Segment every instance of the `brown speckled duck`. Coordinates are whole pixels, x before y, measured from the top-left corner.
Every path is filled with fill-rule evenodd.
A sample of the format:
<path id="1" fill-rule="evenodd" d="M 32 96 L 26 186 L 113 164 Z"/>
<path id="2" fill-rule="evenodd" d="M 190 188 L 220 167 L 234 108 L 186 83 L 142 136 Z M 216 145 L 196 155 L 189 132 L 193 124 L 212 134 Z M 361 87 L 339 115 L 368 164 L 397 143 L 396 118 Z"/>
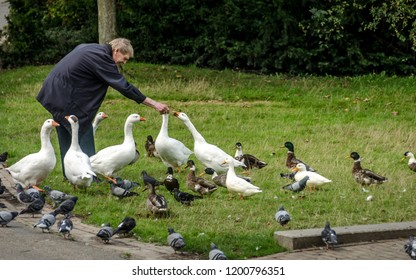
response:
<path id="1" fill-rule="evenodd" d="M 149 191 L 149 193 L 146 201 L 146 205 L 149 211 L 150 211 L 154 214 L 166 213 L 168 211 L 168 207 L 166 199 L 163 195 L 157 194 L 156 194 L 155 190 L 155 186 L 151 185 L 153 184 L 149 184 L 145 186 Z"/>
<path id="2" fill-rule="evenodd" d="M 364 185 L 381 184 L 387 181 L 388 180 L 387 178 L 376 173 L 368 169 L 363 169 L 361 165 L 361 160 L 359 155 L 357 152 L 353 152 L 348 156 L 355 160 L 354 161 L 354 162 L 352 170 L 352 175 L 353 175 L 356 182 L 364 186 Z"/>
<path id="3" fill-rule="evenodd" d="M 284 148 L 286 147 L 288 149 L 287 156 L 285 164 L 288 169 L 291 170 L 296 167 L 296 166 L 298 163 L 302 163 L 306 166 L 306 170 L 309 171 L 315 172 L 317 170 L 315 170 L 304 162 L 299 159 L 296 158 L 294 151 L 294 146 L 292 142 L 290 142 L 288 141 L 283 144 L 285 145 L 280 148 Z"/>
<path id="4" fill-rule="evenodd" d="M 186 167 L 190 169 L 190 170 L 186 178 L 186 183 L 189 188 L 193 191 L 202 195 L 210 194 L 216 190 L 217 190 L 217 186 L 215 184 L 204 178 L 196 176 L 195 173 L 196 169 L 195 164 L 193 160 L 189 160 L 187 161 L 187 165 Z"/>
<path id="5" fill-rule="evenodd" d="M 404 157 L 401 159 L 404 160 L 409 157 L 408 164 L 409 169 L 415 172 L 416 172 L 416 160 L 414 154 L 411 152 L 408 151 L 404 153 Z"/>

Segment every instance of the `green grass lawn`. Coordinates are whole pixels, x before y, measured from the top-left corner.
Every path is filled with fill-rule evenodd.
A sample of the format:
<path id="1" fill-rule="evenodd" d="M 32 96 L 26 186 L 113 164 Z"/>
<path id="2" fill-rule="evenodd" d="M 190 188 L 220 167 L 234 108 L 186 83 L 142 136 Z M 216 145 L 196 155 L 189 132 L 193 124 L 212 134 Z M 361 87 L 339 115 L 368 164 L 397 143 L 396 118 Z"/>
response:
<path id="1" fill-rule="evenodd" d="M 94 184 L 87 192 L 75 191 L 79 198 L 74 215 L 84 217 L 84 222 L 96 225 L 109 221 L 114 228 L 126 216 L 136 217 L 135 236 L 143 242 L 165 244 L 168 226 L 183 234 L 187 242 L 186 250 L 207 257 L 211 240 L 232 259 L 244 259 L 284 251 L 272 238 L 275 231 L 323 227 L 327 219 L 333 227 L 363 224 L 408 221 L 415 220 L 416 186 L 415 173 L 409 170 L 405 161 L 401 161 L 405 151 L 415 152 L 415 129 L 416 77 L 390 77 L 379 75 L 352 77 L 290 77 L 279 75 L 261 76 L 231 71 L 217 71 L 186 67 L 152 65 L 129 63 L 122 69 L 128 79 L 150 97 L 168 104 L 172 111 L 183 111 L 188 115 L 196 128 L 208 142 L 220 147 L 231 155 L 235 153 L 234 144 L 241 141 L 245 153 L 252 154 L 269 163 L 264 169 L 250 171 L 253 182 L 264 191 L 260 194 L 242 200 L 228 194 L 226 188 L 220 188 L 209 197 L 194 202 L 191 207 L 180 205 L 162 186 L 157 190 L 167 198 L 170 211 L 168 216 L 160 217 L 150 214 L 145 207 L 146 192 L 140 192 L 139 196 L 119 200 L 111 196 L 108 183 Z M 9 151 L 9 166 L 30 152 L 36 152 L 40 147 L 39 131 L 42 124 L 51 115 L 34 99 L 52 66 L 18 68 L 0 72 L 0 94 L 1 152 Z M 151 108 L 135 103 L 110 89 L 101 109 L 109 115 L 96 132 L 96 150 L 123 142 L 124 121 L 130 113 L 138 113 L 147 120 L 134 125 L 133 132 L 141 158 L 134 164 L 119 172 L 120 177 L 141 182 L 141 170 L 163 181 L 167 169 L 159 159 L 146 157 L 144 147 L 147 135 L 158 136 L 162 120 L 161 116 Z M 306 190 L 299 194 L 282 191 L 282 186 L 290 182 L 278 174 L 287 171 L 285 164 L 287 149 L 281 148 L 286 140 L 294 142 L 296 156 L 314 167 L 319 173 L 334 181 L 312 192 Z M 366 187 L 367 193 L 354 180 L 351 173 L 353 160 L 347 157 L 354 150 L 362 156 L 362 165 L 389 178 L 388 182 L 382 185 Z M 69 183 L 63 182 L 56 134 L 53 130 L 51 139 L 57 153 L 58 165 L 43 184 L 70 193 L 74 192 Z M 179 140 L 193 150 L 193 137 L 180 120 L 171 115 L 169 119 L 169 136 Z M 281 204 L 292 216 L 290 223 L 284 228 L 276 223 L 274 215 Z M 180 180 L 182 190 L 189 191 L 184 180 L 188 171 L 184 169 L 182 173 L 174 175 Z M 197 166 L 197 172 L 202 172 L 203 166 L 192 156 Z M 374 196 L 372 202 L 365 199 L 370 195 Z"/>

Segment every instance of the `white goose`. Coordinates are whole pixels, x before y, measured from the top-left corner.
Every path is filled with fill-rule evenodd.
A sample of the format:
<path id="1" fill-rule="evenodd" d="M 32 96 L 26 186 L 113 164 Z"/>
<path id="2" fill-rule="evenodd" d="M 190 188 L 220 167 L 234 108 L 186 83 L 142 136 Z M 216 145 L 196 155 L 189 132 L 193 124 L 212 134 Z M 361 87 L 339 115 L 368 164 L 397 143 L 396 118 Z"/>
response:
<path id="1" fill-rule="evenodd" d="M 189 157 L 193 152 L 188 148 L 184 144 L 178 140 L 168 136 L 168 120 L 169 114 L 162 114 L 162 125 L 159 133 L 155 141 L 155 148 L 159 156 L 163 162 L 166 166 L 174 168 L 179 172 L 182 165 L 186 164 Z"/>
<path id="2" fill-rule="evenodd" d="M 226 186 L 229 192 L 240 194 L 239 195 L 242 200 L 245 197 L 251 196 L 262 192 L 262 190 L 258 187 L 249 182 L 242 178 L 237 176 L 234 169 L 234 159 L 230 157 L 227 157 L 224 161 L 223 159 L 223 164 L 227 164 L 229 167 L 227 173 L 226 182 Z"/>
<path id="3" fill-rule="evenodd" d="M 52 119 L 47 119 L 43 124 L 40 132 L 41 146 L 40 150 L 36 153 L 30 154 L 24 157 L 14 164 L 7 168 L 13 179 L 16 184 L 19 183 L 27 187 L 30 185 L 36 188 L 50 173 L 56 165 L 56 158 L 54 150 L 50 140 L 50 135 L 53 128 L 60 125 Z"/>
<path id="4" fill-rule="evenodd" d="M 223 164 L 225 158 L 230 158 L 234 161 L 234 166 L 245 166 L 245 164 L 237 160 L 233 159 L 234 158 L 223 151 L 223 150 L 216 146 L 212 144 L 206 142 L 202 135 L 198 132 L 186 114 L 182 112 L 174 112 L 174 116 L 175 116 L 182 120 L 191 133 L 194 139 L 194 153 L 197 159 L 206 167 L 213 168 L 218 174 L 227 172 L 229 166 Z"/>
<path id="5" fill-rule="evenodd" d="M 309 180 L 307 181 L 306 185 L 310 187 L 310 188 L 320 186 L 326 183 L 329 183 L 333 181 L 331 180 L 326 178 L 316 172 L 308 171 L 306 165 L 303 163 L 298 163 L 294 169 L 292 169 L 292 172 L 296 172 L 295 176 L 294 177 L 295 181 L 301 181 L 305 176 L 309 176 Z"/>
<path id="6" fill-rule="evenodd" d="M 92 124 L 93 128 L 93 132 L 94 136 L 98 127 L 101 122 L 102 121 L 108 117 L 108 115 L 103 112 L 99 112 L 95 117 Z"/>
<path id="7" fill-rule="evenodd" d="M 110 146 L 103 149 L 99 151 L 94 155 L 90 157 L 92 169 L 95 173 L 101 174 L 105 176 L 113 177 L 115 173 L 131 163 L 135 160 L 136 154 L 136 148 L 135 141 L 133 135 L 132 128 L 133 130 L 133 124 L 142 121 L 146 120 L 138 114 L 132 114 L 128 116 L 125 122 L 124 129 L 124 140 L 122 144 Z"/>
<path id="8" fill-rule="evenodd" d="M 93 180 L 96 175 L 92 169 L 90 161 L 88 155 L 83 152 L 79 144 L 78 133 L 79 127 L 79 123 L 78 119 L 75 115 L 71 115 L 65 117 L 71 125 L 71 130 L 72 134 L 71 145 L 64 157 L 64 172 L 67 179 L 76 187 L 89 187 Z"/>

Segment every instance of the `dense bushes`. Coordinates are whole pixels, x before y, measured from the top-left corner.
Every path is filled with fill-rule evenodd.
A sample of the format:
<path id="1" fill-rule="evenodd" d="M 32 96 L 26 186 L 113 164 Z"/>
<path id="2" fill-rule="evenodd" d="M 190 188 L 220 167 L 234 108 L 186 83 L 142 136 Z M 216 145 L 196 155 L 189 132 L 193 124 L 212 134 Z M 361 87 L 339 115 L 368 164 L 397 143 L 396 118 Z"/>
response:
<path id="1" fill-rule="evenodd" d="M 151 63 L 168 64 L 194 65 L 219 69 L 229 68 L 266 73 L 315 74 L 349 75 L 384 72 L 388 74 L 407 75 L 416 73 L 416 2 L 404 0 L 357 0 L 353 1 L 331 0 L 326 1 L 314 0 L 171 0 L 117 0 L 117 28 L 119 36 L 130 38 L 136 50 L 135 59 Z M 97 12 L 95 0 L 72 1 L 68 0 L 45 1 L 35 0 L 10 0 L 12 10 L 7 31 L 8 40 L 0 52 L 0 56 L 3 66 L 16 66 L 24 64 L 53 63 L 80 42 L 97 42 Z"/>

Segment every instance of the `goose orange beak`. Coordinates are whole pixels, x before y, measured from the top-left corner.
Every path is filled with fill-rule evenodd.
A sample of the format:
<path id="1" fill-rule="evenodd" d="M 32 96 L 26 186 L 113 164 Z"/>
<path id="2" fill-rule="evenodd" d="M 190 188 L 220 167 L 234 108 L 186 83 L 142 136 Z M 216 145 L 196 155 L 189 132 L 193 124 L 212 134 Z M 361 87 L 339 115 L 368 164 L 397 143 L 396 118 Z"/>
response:
<path id="1" fill-rule="evenodd" d="M 52 126 L 55 127 L 57 127 L 61 125 L 55 121 L 52 121 Z"/>
<path id="2" fill-rule="evenodd" d="M 299 171 L 298 167 L 296 167 L 292 169 L 292 172 L 296 172 Z"/>

